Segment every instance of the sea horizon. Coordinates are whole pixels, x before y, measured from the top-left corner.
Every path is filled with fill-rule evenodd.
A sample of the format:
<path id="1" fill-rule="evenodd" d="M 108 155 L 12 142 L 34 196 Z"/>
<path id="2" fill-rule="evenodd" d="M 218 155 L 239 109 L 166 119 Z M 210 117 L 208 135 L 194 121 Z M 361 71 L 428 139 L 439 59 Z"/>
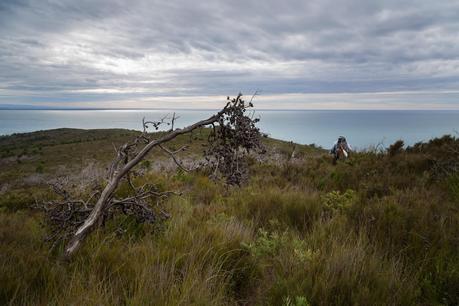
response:
<path id="1" fill-rule="evenodd" d="M 326 148 L 330 147 L 338 136 L 345 135 L 356 149 L 363 150 L 377 146 L 387 147 L 401 138 L 407 146 L 447 134 L 457 135 L 459 128 L 459 110 L 378 110 L 358 109 L 336 110 L 300 109 L 296 110 L 284 109 L 253 109 L 255 113 L 261 119 L 258 125 L 262 132 L 273 138 L 304 144 L 312 144 Z M 182 127 L 206 118 L 214 113 L 218 109 L 165 109 L 161 108 L 151 109 L 87 109 L 16 109 L 0 110 L 0 135 L 7 135 L 59 128 L 104 129 L 112 129 L 116 128 L 138 130 L 142 129 L 141 122 L 144 117 L 150 120 L 154 120 L 175 112 L 181 117 L 176 123 L 176 127 Z"/>
<path id="2" fill-rule="evenodd" d="M 385 109 L 379 108 L 342 108 L 344 109 L 336 108 L 333 109 L 327 108 L 320 109 L 316 108 L 280 108 L 276 109 L 272 108 L 250 108 L 247 110 L 262 111 L 458 111 L 459 113 L 459 108 L 412 108 L 389 108 Z M 172 107 L 168 108 L 160 108 L 162 107 L 154 108 L 105 108 L 75 107 L 70 108 L 48 107 L 41 107 L 19 108 L 4 108 L 0 105 L 0 111 L 10 110 L 19 111 L 26 110 L 30 111 L 39 110 L 69 110 L 67 111 L 80 110 L 82 111 L 87 110 L 91 111 L 106 110 L 174 110 L 197 111 L 218 111 L 222 108 L 176 108 Z"/>

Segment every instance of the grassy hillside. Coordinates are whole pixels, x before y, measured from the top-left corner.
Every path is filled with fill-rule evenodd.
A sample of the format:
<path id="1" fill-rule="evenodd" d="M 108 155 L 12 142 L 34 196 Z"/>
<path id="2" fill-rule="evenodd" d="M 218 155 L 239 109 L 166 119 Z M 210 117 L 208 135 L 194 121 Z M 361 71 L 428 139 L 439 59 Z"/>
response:
<path id="1" fill-rule="evenodd" d="M 68 177 L 68 188 L 83 196 L 93 184 L 102 183 L 105 170 L 114 153 L 113 145 L 119 145 L 138 132 L 125 130 L 83 130 L 62 129 L 0 137 L 0 304 L 39 305 L 112 305 L 117 304 L 140 305 L 449 305 L 459 305 L 459 176 L 458 172 L 459 140 L 447 136 L 406 150 L 395 144 L 388 152 L 361 152 L 352 155 L 350 160 L 333 165 L 327 153 L 319 148 L 296 145 L 293 159 L 293 144 L 266 138 L 267 157 L 251 159 L 251 182 L 240 188 L 230 188 L 208 179 L 204 173 L 178 173 L 167 157 L 155 151 L 139 168 L 143 175 L 136 178 L 137 183 L 153 182 L 163 189 L 183 191 L 183 195 L 171 198 L 164 204 L 172 216 L 168 221 L 155 225 L 139 225 L 128 218 L 119 217 L 91 236 L 71 263 L 60 261 L 58 248 L 50 252 L 50 243 L 44 242 L 47 232 L 41 212 L 31 209 L 33 203 L 55 197 L 47 184 L 61 176 Z M 194 135 L 194 145 L 182 156 L 189 164 L 199 158 L 205 132 Z M 171 145 L 177 147 L 190 139 L 183 136 Z M 129 192 L 122 185 L 119 192 Z"/>

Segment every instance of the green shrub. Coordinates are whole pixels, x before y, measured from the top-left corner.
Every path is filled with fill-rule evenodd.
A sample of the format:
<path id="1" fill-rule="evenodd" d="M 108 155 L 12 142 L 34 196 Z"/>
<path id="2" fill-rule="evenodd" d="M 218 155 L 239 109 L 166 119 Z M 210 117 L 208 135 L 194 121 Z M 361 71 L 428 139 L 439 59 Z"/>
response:
<path id="1" fill-rule="evenodd" d="M 356 201 L 357 201 L 358 197 L 354 190 L 349 189 L 342 193 L 338 191 L 332 191 L 323 195 L 321 199 L 326 208 L 332 211 L 344 211 L 349 210 Z"/>

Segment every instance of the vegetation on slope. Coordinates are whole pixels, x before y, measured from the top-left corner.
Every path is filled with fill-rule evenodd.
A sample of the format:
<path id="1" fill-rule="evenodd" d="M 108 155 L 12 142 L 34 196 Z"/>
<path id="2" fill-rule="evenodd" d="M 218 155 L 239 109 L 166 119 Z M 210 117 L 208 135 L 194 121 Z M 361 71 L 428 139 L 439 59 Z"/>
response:
<path id="1" fill-rule="evenodd" d="M 113 154 L 112 143 L 120 144 L 137 132 L 122 130 L 106 130 L 90 131 L 63 129 L 0 137 L 0 244 L 0 304 L 42 305 L 48 304 L 105 305 L 121 304 L 138 305 L 410 305 L 459 305 L 459 177 L 457 170 L 459 140 L 447 136 L 405 150 L 401 144 L 392 146 L 387 153 L 370 151 L 353 154 L 351 159 L 333 166 L 328 155 L 321 149 L 297 145 L 293 159 L 291 143 L 267 139 L 268 155 L 262 160 L 252 159 L 250 183 L 241 188 L 230 188 L 208 179 L 204 172 L 189 173 L 177 172 L 164 155 L 155 151 L 141 167 L 144 175 L 136 178 L 137 183 L 153 182 L 165 190 L 182 190 L 184 196 L 171 198 L 165 204 L 172 216 L 168 221 L 154 226 L 137 224 L 128 218 L 121 217 L 94 234 L 70 263 L 59 261 L 59 249 L 50 250 L 50 244 L 43 241 L 47 233 L 41 213 L 30 208 L 35 201 L 54 197 L 46 184 L 59 176 L 69 176 L 68 183 L 76 193 L 84 194 L 91 184 L 102 182 L 104 171 Z M 197 158 L 201 143 L 198 136 L 185 158 Z M 176 141 L 176 147 L 189 139 L 181 138 Z M 119 191 L 128 194 L 127 186 Z"/>

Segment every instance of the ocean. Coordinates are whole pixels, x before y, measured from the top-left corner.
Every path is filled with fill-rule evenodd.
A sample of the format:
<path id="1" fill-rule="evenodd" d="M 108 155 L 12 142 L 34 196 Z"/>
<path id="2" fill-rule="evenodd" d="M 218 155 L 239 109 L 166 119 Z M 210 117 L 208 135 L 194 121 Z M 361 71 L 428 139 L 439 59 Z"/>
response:
<path id="1" fill-rule="evenodd" d="M 329 149 L 338 136 L 343 135 L 354 148 L 363 149 L 378 145 L 387 147 L 396 140 L 403 139 L 407 145 L 448 134 L 459 136 L 459 111 L 445 111 L 379 110 L 375 111 L 365 110 L 257 110 L 254 115 L 260 118 L 259 126 L 262 131 L 275 138 L 305 144 L 315 144 Z M 176 124 L 178 128 L 208 117 L 217 111 L 207 110 L 0 110 L 0 135 L 4 135 L 65 127 L 89 129 L 102 128 L 112 128 L 141 129 L 141 122 L 143 117 L 149 120 L 157 120 L 168 114 L 176 113 L 180 117 Z"/>

